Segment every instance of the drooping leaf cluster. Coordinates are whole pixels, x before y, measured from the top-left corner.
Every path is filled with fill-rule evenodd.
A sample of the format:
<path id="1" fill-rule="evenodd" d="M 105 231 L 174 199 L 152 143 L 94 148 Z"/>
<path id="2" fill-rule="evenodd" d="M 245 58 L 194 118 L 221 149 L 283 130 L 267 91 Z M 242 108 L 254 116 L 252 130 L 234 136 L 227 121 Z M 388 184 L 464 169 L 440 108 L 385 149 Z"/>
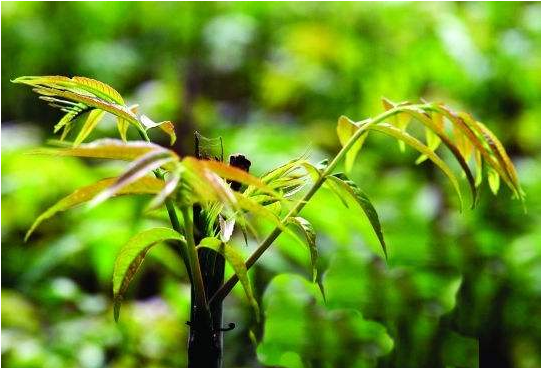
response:
<path id="1" fill-rule="evenodd" d="M 518 199 L 524 198 L 514 166 L 500 141 L 488 128 L 465 113 L 456 113 L 441 103 L 396 104 L 384 99 L 385 113 L 356 123 L 343 115 L 338 121 L 337 134 L 343 148 L 331 163 L 311 164 L 305 156 L 295 159 L 258 177 L 220 161 L 201 157 L 180 157 L 173 151 L 148 141 L 147 130 L 158 127 L 170 136 L 172 145 L 177 137 L 172 122 L 155 123 L 145 115 L 138 116 L 136 108 L 126 106 L 122 97 L 116 90 L 102 82 L 82 77 L 43 76 L 18 78 L 13 81 L 31 86 L 41 98 L 66 113 L 55 126 L 55 132 L 62 130 L 61 140 L 67 142 L 70 133 L 81 119 L 82 124 L 73 141 L 61 147 L 33 150 L 36 154 L 128 161 L 124 171 L 117 177 L 105 179 L 78 189 L 55 204 L 38 217 L 27 233 L 27 239 L 42 222 L 58 213 L 85 203 L 94 206 L 118 195 L 137 194 L 153 194 L 147 210 L 154 210 L 165 204 L 169 212 L 199 206 L 206 215 L 206 236 L 196 248 L 208 248 L 222 254 L 233 270 L 254 310 L 259 310 L 247 273 L 251 265 L 230 242 L 236 224 L 246 236 L 248 231 L 256 232 L 251 220 L 267 220 L 279 231 L 287 233 L 300 243 L 304 243 L 290 225 L 297 229 L 305 238 L 311 263 L 311 279 L 316 281 L 318 256 L 315 231 L 309 221 L 299 216 L 299 211 L 321 186 L 331 189 L 347 207 L 359 207 L 367 218 L 377 237 L 386 257 L 387 252 L 381 224 L 375 208 L 364 191 L 344 174 L 333 172 L 339 160 L 344 159 L 346 172 L 350 171 L 369 134 L 375 131 L 396 138 L 401 149 L 410 146 L 421 154 L 416 162 L 432 161 L 450 181 L 462 203 L 461 189 L 456 174 L 436 151 L 442 144 L 448 148 L 459 164 L 468 182 L 472 195 L 472 206 L 476 204 L 478 190 L 485 169 L 490 187 L 495 194 L 502 179 Z M 194 270 L 189 267 L 186 236 L 181 229 L 153 228 L 136 235 L 121 249 L 115 264 L 113 282 L 116 319 L 123 295 L 151 247 L 160 242 L 171 241 L 181 251 L 191 280 Z M 106 112 L 115 116 L 121 140 L 105 139 L 84 143 Z M 413 120 L 424 126 L 424 142 L 407 131 Z M 126 131 L 132 125 L 144 140 L 126 142 Z"/>

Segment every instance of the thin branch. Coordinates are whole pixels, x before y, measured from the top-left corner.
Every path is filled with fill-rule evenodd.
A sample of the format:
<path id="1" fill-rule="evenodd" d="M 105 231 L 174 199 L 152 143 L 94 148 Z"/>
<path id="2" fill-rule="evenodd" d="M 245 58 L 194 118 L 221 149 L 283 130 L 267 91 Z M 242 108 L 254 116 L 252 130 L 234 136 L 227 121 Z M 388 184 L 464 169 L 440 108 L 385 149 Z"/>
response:
<path id="1" fill-rule="evenodd" d="M 392 116 L 396 115 L 407 108 L 402 106 L 397 106 L 381 114 L 374 118 L 369 120 L 356 131 L 342 148 L 304 196 L 290 211 L 281 221 L 285 227 L 289 218 L 297 216 L 299 212 L 303 209 L 306 204 L 319 189 L 325 181 L 326 177 L 330 175 L 356 141 L 364 134 L 365 134 L 370 126 L 380 123 Z M 263 241 L 245 263 L 248 270 L 264 253 L 283 231 L 277 226 Z M 233 274 L 209 300 L 209 305 L 220 302 L 228 295 L 239 280 L 237 276 Z M 414 107 L 425 108 L 429 107 L 428 103 L 421 105 L 408 105 L 409 108 Z"/>

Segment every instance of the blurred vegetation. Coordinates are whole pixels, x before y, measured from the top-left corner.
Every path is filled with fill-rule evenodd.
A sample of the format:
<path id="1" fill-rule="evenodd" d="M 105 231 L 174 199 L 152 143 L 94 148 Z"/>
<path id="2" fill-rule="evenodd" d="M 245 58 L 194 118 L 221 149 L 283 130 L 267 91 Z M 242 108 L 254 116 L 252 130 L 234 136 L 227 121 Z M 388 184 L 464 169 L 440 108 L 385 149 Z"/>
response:
<path id="1" fill-rule="evenodd" d="M 505 193 L 494 198 L 484 186 L 478 209 L 461 213 L 448 185 L 430 164 L 413 165 L 415 154 L 378 137 L 370 138 L 351 177 L 369 194 L 380 214 L 389 247 L 389 261 L 385 263 L 368 226 L 339 204 L 331 193 L 320 192 L 302 213 L 316 226 L 327 301 L 308 280 L 309 254 L 284 235 L 251 274 L 259 297 L 263 302 L 266 321 L 258 326 L 238 289 L 227 300 L 224 322 L 236 321 L 238 328 L 225 334 L 225 367 L 283 366 L 288 367 L 471 367 L 482 366 L 534 368 L 541 365 L 541 3 L 250 3 L 2 2 L 2 360 L 6 367 L 180 367 L 185 362 L 189 291 L 179 260 L 165 248 L 156 247 L 132 286 L 119 325 L 114 325 L 111 306 L 111 276 L 116 253 L 131 235 L 163 219 L 142 217 L 145 201 L 121 197 L 90 211 L 76 210 L 47 221 L 27 245 L 21 239 L 35 217 L 56 200 L 80 186 L 119 171 L 119 166 L 85 161 L 23 155 L 26 150 L 45 143 L 59 114 L 8 80 L 21 75 L 83 75 L 108 82 L 155 120 L 174 120 L 180 138 L 175 147 L 182 154 L 192 153 L 194 129 L 208 136 L 223 136 L 227 153 L 242 152 L 251 159 L 256 175 L 309 149 L 313 162 L 328 156 L 340 147 L 334 130 L 337 118 L 344 113 L 357 121 L 381 111 L 380 96 L 396 100 L 439 100 L 472 113 L 502 137 L 516 165 L 527 197 L 528 214 Z M 91 138 L 115 134 L 113 122 L 100 125 Z M 255 244 L 243 247 L 239 238 L 239 249 L 248 254 Z"/>

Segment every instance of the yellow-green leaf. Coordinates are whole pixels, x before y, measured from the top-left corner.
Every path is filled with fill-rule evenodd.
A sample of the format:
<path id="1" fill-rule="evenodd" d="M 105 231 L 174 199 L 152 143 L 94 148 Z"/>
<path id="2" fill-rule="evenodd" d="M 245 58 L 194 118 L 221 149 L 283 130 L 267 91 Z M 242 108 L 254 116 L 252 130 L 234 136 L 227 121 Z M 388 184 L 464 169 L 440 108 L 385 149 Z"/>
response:
<path id="1" fill-rule="evenodd" d="M 407 128 L 411 120 L 411 116 L 409 114 L 400 112 L 394 115 L 391 121 L 392 125 L 396 126 L 399 130 L 406 131 Z M 387 111 L 398 106 L 406 104 L 407 103 L 396 104 L 385 98 L 381 99 L 385 110 Z M 398 144 L 401 152 L 405 152 L 405 144 L 403 141 L 399 141 Z"/>
<path id="2" fill-rule="evenodd" d="M 130 161 L 150 152 L 157 150 L 165 150 L 164 148 L 154 144 L 140 141 L 123 143 L 121 140 L 111 139 L 102 139 L 86 144 L 82 144 L 77 147 L 67 148 L 41 148 L 28 152 L 31 154 L 59 156 L 65 156 L 124 160 Z"/>
<path id="3" fill-rule="evenodd" d="M 258 178 L 236 167 L 227 165 L 221 162 L 209 160 L 199 160 L 193 157 L 187 157 L 182 160 L 182 163 L 187 167 L 193 169 L 197 172 L 208 170 L 227 180 L 231 180 L 256 187 L 261 190 L 266 192 L 271 195 L 278 197 L 277 193 L 270 188 Z"/>
<path id="4" fill-rule="evenodd" d="M 311 278 L 313 282 L 316 281 L 317 275 L 317 263 L 319 255 L 316 243 L 316 234 L 313 227 L 310 222 L 305 219 L 301 217 L 290 217 L 287 222 L 298 227 L 303 233 L 306 239 L 310 254 L 311 266 Z"/>
<path id="5" fill-rule="evenodd" d="M 383 123 L 376 125 L 372 125 L 367 129 L 378 131 L 400 140 L 404 142 L 421 153 L 426 155 L 429 159 L 435 163 L 449 179 L 458 195 L 462 209 L 463 205 L 462 197 L 458 181 L 449 166 L 437 155 L 425 145 L 414 137 L 403 131 L 389 124 Z"/>
<path id="6" fill-rule="evenodd" d="M 78 189 L 66 197 L 56 203 L 40 215 L 34 222 L 26 234 L 25 242 L 36 228 L 44 221 L 50 218 L 59 212 L 67 210 L 89 201 L 106 188 L 113 184 L 118 178 L 108 178 Z M 144 177 L 120 189 L 115 195 L 136 194 L 157 194 L 164 188 L 164 181 L 150 177 Z"/>
<path id="7" fill-rule="evenodd" d="M 232 267 L 243 287 L 247 298 L 254 309 L 255 310 L 257 319 L 259 320 L 259 306 L 254 296 L 247 272 L 246 266 L 242 256 L 237 250 L 228 244 L 222 242 L 220 239 L 212 237 L 208 237 L 203 239 L 202 239 L 197 248 L 209 248 L 223 255 L 226 260 Z"/>
<path id="8" fill-rule="evenodd" d="M 73 146 L 76 147 L 80 145 L 88 136 L 101 120 L 106 112 L 99 109 L 94 109 L 90 111 L 90 112 L 82 128 L 74 141 Z"/>
<path id="9" fill-rule="evenodd" d="M 133 237 L 123 246 L 118 255 L 115 262 L 113 274 L 114 317 L 117 322 L 122 298 L 129 285 L 142 263 L 147 253 L 154 244 L 169 240 L 175 240 L 180 242 L 185 245 L 185 241 L 183 236 L 177 232 L 168 228 L 163 227 L 146 230 Z"/>
<path id="10" fill-rule="evenodd" d="M 167 150 L 154 150 L 142 156 L 130 164 L 123 174 L 118 177 L 116 181 L 92 199 L 92 200 L 88 206 L 93 207 L 103 202 L 115 194 L 124 187 L 148 174 L 149 172 L 158 168 L 174 160 L 176 158 Z"/>
<path id="11" fill-rule="evenodd" d="M 379 241 L 386 259 L 387 257 L 387 251 L 382 229 L 377 212 L 366 194 L 352 181 L 342 174 L 338 174 L 334 175 L 331 175 L 326 178 L 327 185 L 343 202 L 347 207 L 347 200 L 349 199 L 358 204 L 361 208 L 367 217 Z"/>
<path id="12" fill-rule="evenodd" d="M 342 147 L 348 143 L 350 139 L 360 127 L 351 120 L 345 116 L 341 116 L 338 121 L 337 128 L 337 134 Z M 356 140 L 347 152 L 345 158 L 345 169 L 347 173 L 351 172 L 355 159 L 363 144 L 367 137 L 367 133 L 364 133 Z"/>
<path id="13" fill-rule="evenodd" d="M 489 167 L 487 171 L 487 175 L 489 186 L 493 194 L 495 195 L 498 193 L 500 185 L 500 177 L 496 171 L 493 168 Z"/>

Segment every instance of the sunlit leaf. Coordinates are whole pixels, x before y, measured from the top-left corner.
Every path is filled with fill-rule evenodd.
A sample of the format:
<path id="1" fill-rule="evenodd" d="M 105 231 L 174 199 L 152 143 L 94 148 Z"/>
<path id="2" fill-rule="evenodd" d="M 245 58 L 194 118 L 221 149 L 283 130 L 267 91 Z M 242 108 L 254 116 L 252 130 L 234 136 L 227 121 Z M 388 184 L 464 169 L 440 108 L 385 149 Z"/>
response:
<path id="1" fill-rule="evenodd" d="M 126 291 L 129 285 L 142 263 L 147 253 L 154 244 L 169 240 L 175 240 L 184 243 L 185 241 L 183 236 L 177 232 L 171 229 L 163 227 L 164 228 L 155 228 L 143 231 L 130 239 L 121 249 L 116 259 L 113 274 L 114 315 L 116 321 L 118 319 L 123 295 Z"/>
<path id="2" fill-rule="evenodd" d="M 387 259 L 387 251 L 382 229 L 380 224 L 379 217 L 374 207 L 368 197 L 357 185 L 342 174 L 327 176 L 326 180 L 329 185 L 328 185 L 347 206 L 348 198 L 352 200 L 359 205 L 367 217 L 379 241 L 385 256 Z"/>
<path id="3" fill-rule="evenodd" d="M 499 163 L 487 150 L 484 145 L 489 146 L 489 142 L 486 142 L 483 136 L 482 131 L 478 124 L 469 114 L 457 114 L 453 112 L 447 107 L 442 105 L 438 105 L 438 110 L 442 112 L 451 122 L 460 128 L 474 146 L 477 152 L 479 152 L 486 163 L 496 171 L 499 175 L 513 191 L 517 195 L 521 198 L 520 193 L 515 187 L 515 184 L 513 183 Z"/>
<path id="4" fill-rule="evenodd" d="M 443 121 L 441 120 L 439 115 L 435 115 L 431 118 L 428 111 L 423 110 L 414 106 L 403 106 L 404 112 L 414 117 L 427 128 L 435 133 L 438 137 L 451 152 L 461 167 L 462 170 L 466 176 L 472 196 L 472 208 L 474 207 L 477 199 L 477 190 L 475 184 L 475 180 L 467 163 L 457 146 L 447 135 L 444 130 Z M 461 209 L 462 207 L 462 199 L 461 201 Z"/>
<path id="5" fill-rule="evenodd" d="M 117 117 L 117 128 L 119 132 L 120 138 L 121 136 L 122 141 L 127 142 L 127 131 L 129 127 L 130 123 L 125 119 L 121 117 Z M 134 114 L 136 114 L 139 106 L 138 104 L 135 104 L 131 106 L 130 105 L 129 110 Z"/>
<path id="6" fill-rule="evenodd" d="M 93 109 L 89 114 L 84 124 L 76 138 L 73 144 L 76 147 L 80 145 L 83 142 L 102 119 L 105 114 L 105 111 L 98 109 Z"/>
<path id="7" fill-rule="evenodd" d="M 162 205 L 165 200 L 174 192 L 178 185 L 181 178 L 181 176 L 178 172 L 174 172 L 169 174 L 166 180 L 163 188 L 152 200 L 147 207 L 148 210 L 152 210 L 157 208 Z"/>
<path id="8" fill-rule="evenodd" d="M 128 167 L 123 174 L 119 176 L 115 182 L 91 200 L 89 206 L 93 207 L 103 202 L 112 196 L 122 188 L 131 183 L 146 175 L 151 171 L 158 168 L 167 163 L 172 161 L 176 158 L 171 155 L 170 151 L 164 150 L 157 150 L 148 153 L 142 156 L 128 165 Z"/>
<path id="9" fill-rule="evenodd" d="M 130 161 L 139 157 L 152 151 L 165 151 L 164 148 L 152 143 L 141 141 L 133 141 L 125 143 L 120 140 L 112 139 L 102 139 L 86 144 L 81 144 L 80 146 L 71 148 L 41 148 L 30 151 L 29 154 L 60 156 L 66 156 L 109 159 L 124 160 Z"/>
<path id="10" fill-rule="evenodd" d="M 276 195 L 276 193 L 258 178 L 240 169 L 217 161 L 209 160 L 201 160 L 191 157 L 186 157 L 181 161 L 184 165 L 198 172 L 201 172 L 207 170 L 212 172 L 225 179 L 234 181 L 253 186 L 272 195 Z"/>
<path id="11" fill-rule="evenodd" d="M 316 243 L 316 234 L 312 224 L 305 219 L 301 217 L 289 217 L 288 222 L 298 227 L 302 231 L 305 236 L 308 247 L 310 252 L 311 266 L 311 277 L 312 281 L 315 281 L 317 276 L 317 263 L 319 255 Z"/>
<path id="12" fill-rule="evenodd" d="M 248 276 L 247 271 L 242 255 L 234 248 L 226 243 L 222 242 L 219 238 L 208 237 L 203 239 L 202 239 L 197 248 L 209 248 L 223 255 L 226 260 L 232 267 L 243 287 L 247 298 L 254 309 L 256 313 L 256 316 L 259 320 L 259 307 L 252 290 Z"/>
<path id="13" fill-rule="evenodd" d="M 439 167 L 442 171 L 449 179 L 458 195 L 462 209 L 462 197 L 458 181 L 452 171 L 444 161 L 431 150 L 417 139 L 405 132 L 389 124 L 381 123 L 383 124 L 373 125 L 368 128 L 371 130 L 379 131 L 398 139 L 404 142 L 426 156 Z"/>
<path id="14" fill-rule="evenodd" d="M 67 210 L 89 201 L 106 188 L 115 183 L 118 178 L 107 178 L 90 185 L 78 189 L 71 194 L 57 202 L 38 217 L 25 235 L 25 242 L 36 228 L 45 220 L 50 218 L 59 212 Z M 150 177 L 144 177 L 120 189 L 115 195 L 134 194 L 157 194 L 164 188 L 164 181 Z"/>
<path id="15" fill-rule="evenodd" d="M 431 129 L 427 126 L 425 126 L 425 132 L 426 144 L 428 148 L 434 151 L 438 148 L 441 142 L 441 138 Z M 438 132 L 443 132 L 444 127 L 443 116 L 439 113 L 435 112 L 431 114 L 434 125 L 438 127 Z M 423 154 L 414 162 L 417 164 L 424 162 L 428 157 Z"/>
<path id="16" fill-rule="evenodd" d="M 396 126 L 399 130 L 406 131 L 407 128 L 411 120 L 411 115 L 402 112 L 394 115 L 392 119 L 392 125 Z M 387 111 L 398 106 L 407 104 L 408 103 L 396 104 L 385 98 L 382 98 L 382 103 L 385 110 Z M 401 151 L 404 152 L 405 150 L 405 142 L 399 140 L 398 144 Z"/>
<path id="17" fill-rule="evenodd" d="M 495 196 L 498 193 L 500 185 L 500 177 L 496 171 L 493 168 L 489 167 L 487 171 L 487 177 L 490 189 Z"/>
<path id="18" fill-rule="evenodd" d="M 345 146 L 358 129 L 358 126 L 351 120 L 345 116 L 341 116 L 338 121 L 337 130 L 337 134 L 340 142 L 342 146 Z M 365 133 L 355 141 L 347 152 L 345 158 L 345 169 L 347 173 L 350 173 L 358 153 L 362 147 L 365 140 L 368 134 Z"/>
<path id="19" fill-rule="evenodd" d="M 121 95 L 114 88 L 107 84 L 100 81 L 85 77 L 77 77 L 77 76 L 70 79 L 76 83 L 77 83 L 77 86 L 87 91 L 92 93 L 97 96 L 115 103 L 123 105 L 124 101 Z"/>

